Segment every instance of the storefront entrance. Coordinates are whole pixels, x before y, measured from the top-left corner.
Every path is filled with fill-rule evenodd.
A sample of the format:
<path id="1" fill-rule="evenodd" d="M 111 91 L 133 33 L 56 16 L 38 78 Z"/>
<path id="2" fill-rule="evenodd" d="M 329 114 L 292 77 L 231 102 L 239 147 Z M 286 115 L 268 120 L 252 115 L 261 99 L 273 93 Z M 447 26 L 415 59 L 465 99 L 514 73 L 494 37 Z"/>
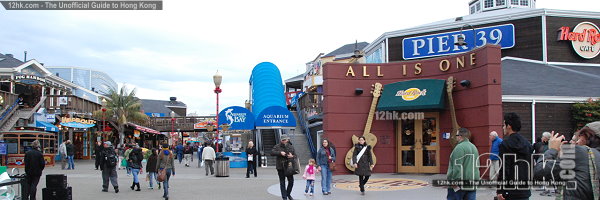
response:
<path id="1" fill-rule="evenodd" d="M 425 119 L 409 120 L 401 120 L 397 121 L 397 128 L 396 132 L 397 138 L 397 154 L 398 158 L 397 169 L 397 173 L 439 173 L 439 122 L 439 113 L 425 113 Z"/>

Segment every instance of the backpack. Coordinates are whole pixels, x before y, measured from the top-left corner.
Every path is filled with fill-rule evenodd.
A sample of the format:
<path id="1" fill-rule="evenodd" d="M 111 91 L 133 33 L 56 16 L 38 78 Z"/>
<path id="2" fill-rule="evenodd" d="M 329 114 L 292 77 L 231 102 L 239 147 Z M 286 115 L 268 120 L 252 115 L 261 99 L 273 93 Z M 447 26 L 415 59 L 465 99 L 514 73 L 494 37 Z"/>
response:
<path id="1" fill-rule="evenodd" d="M 118 162 L 118 160 L 115 154 L 114 153 L 110 153 L 104 156 L 106 157 L 104 158 L 106 161 L 107 166 L 112 168 L 116 166 Z"/>

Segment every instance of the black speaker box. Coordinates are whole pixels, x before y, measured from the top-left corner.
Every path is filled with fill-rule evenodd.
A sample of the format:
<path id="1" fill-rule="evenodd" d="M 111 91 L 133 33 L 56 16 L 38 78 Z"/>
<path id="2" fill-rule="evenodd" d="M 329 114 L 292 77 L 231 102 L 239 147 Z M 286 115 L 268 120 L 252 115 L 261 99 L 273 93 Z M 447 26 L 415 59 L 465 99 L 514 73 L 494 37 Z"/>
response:
<path id="1" fill-rule="evenodd" d="M 67 176 L 63 174 L 49 174 L 47 175 L 46 176 L 46 187 L 49 188 L 65 189 L 68 187 L 67 180 Z"/>
<path id="2" fill-rule="evenodd" d="M 72 200 L 72 187 L 68 187 L 66 188 L 43 188 L 42 191 L 43 196 L 43 200 Z"/>

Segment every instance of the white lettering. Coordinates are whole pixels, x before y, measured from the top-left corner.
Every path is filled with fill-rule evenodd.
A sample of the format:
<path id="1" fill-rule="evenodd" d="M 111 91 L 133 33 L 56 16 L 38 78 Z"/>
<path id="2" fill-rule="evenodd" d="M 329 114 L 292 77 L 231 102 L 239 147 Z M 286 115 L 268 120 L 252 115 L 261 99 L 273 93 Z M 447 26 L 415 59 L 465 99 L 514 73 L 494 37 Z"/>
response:
<path id="1" fill-rule="evenodd" d="M 438 39 L 439 48 L 438 52 L 448 52 L 450 50 L 450 46 L 448 46 L 448 42 L 449 36 L 445 35 L 446 36 L 439 36 L 437 37 Z"/>
<path id="2" fill-rule="evenodd" d="M 413 52 L 413 56 L 420 55 L 418 51 L 419 49 L 424 47 L 425 45 L 425 41 L 422 39 L 412 40 L 414 49 Z"/>

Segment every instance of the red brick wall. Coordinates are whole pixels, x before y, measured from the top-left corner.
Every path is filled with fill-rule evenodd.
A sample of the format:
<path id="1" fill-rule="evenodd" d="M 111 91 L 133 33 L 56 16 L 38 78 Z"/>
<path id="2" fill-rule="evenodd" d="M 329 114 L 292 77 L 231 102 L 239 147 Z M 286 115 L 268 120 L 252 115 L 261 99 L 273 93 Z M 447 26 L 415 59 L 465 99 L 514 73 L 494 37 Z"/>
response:
<path id="1" fill-rule="evenodd" d="M 328 63 L 324 66 L 324 120 L 323 129 L 326 136 L 336 145 L 338 154 L 338 169 L 335 174 L 352 173 L 344 167 L 343 161 L 347 152 L 352 146 L 351 135 L 361 136 L 365 125 L 373 96 L 369 93 L 372 84 L 378 82 L 384 84 L 417 79 L 446 79 L 452 75 L 458 81 L 453 94 L 459 126 L 470 129 L 473 134 L 472 142 L 479 148 L 480 153 L 488 152 L 490 144 L 488 137 L 489 132 L 493 130 L 501 132 L 502 113 L 501 88 L 500 47 L 494 46 L 487 46 L 462 54 L 431 59 L 403 62 L 375 64 L 362 64 Z M 391 173 L 396 172 L 397 155 L 396 146 L 395 121 L 382 121 L 374 120 L 372 131 L 378 138 L 378 142 L 374 149 L 378 161 L 374 171 L 378 173 Z M 446 173 L 448 160 L 451 151 L 449 141 L 441 138 L 440 147 L 440 173 Z M 449 109 L 440 111 L 440 133 L 450 132 L 452 128 Z M 444 72 L 439 69 L 439 62 L 447 58 L 452 64 L 450 69 Z M 456 57 L 465 57 L 465 67 L 458 69 L 456 63 Z M 468 89 L 457 84 L 462 80 L 471 80 L 471 85 Z M 414 68 L 415 63 L 421 63 L 422 73 L 416 76 Z M 349 65 L 353 67 L 355 77 L 346 76 Z M 475 56 L 475 65 L 470 65 L 469 57 L 473 52 Z M 365 92 L 360 95 L 354 95 L 355 88 L 362 88 Z M 369 77 L 363 77 L 363 66 L 366 66 Z M 377 66 L 380 66 L 381 77 L 377 77 Z M 403 65 L 406 65 L 406 75 L 403 75 Z"/>

